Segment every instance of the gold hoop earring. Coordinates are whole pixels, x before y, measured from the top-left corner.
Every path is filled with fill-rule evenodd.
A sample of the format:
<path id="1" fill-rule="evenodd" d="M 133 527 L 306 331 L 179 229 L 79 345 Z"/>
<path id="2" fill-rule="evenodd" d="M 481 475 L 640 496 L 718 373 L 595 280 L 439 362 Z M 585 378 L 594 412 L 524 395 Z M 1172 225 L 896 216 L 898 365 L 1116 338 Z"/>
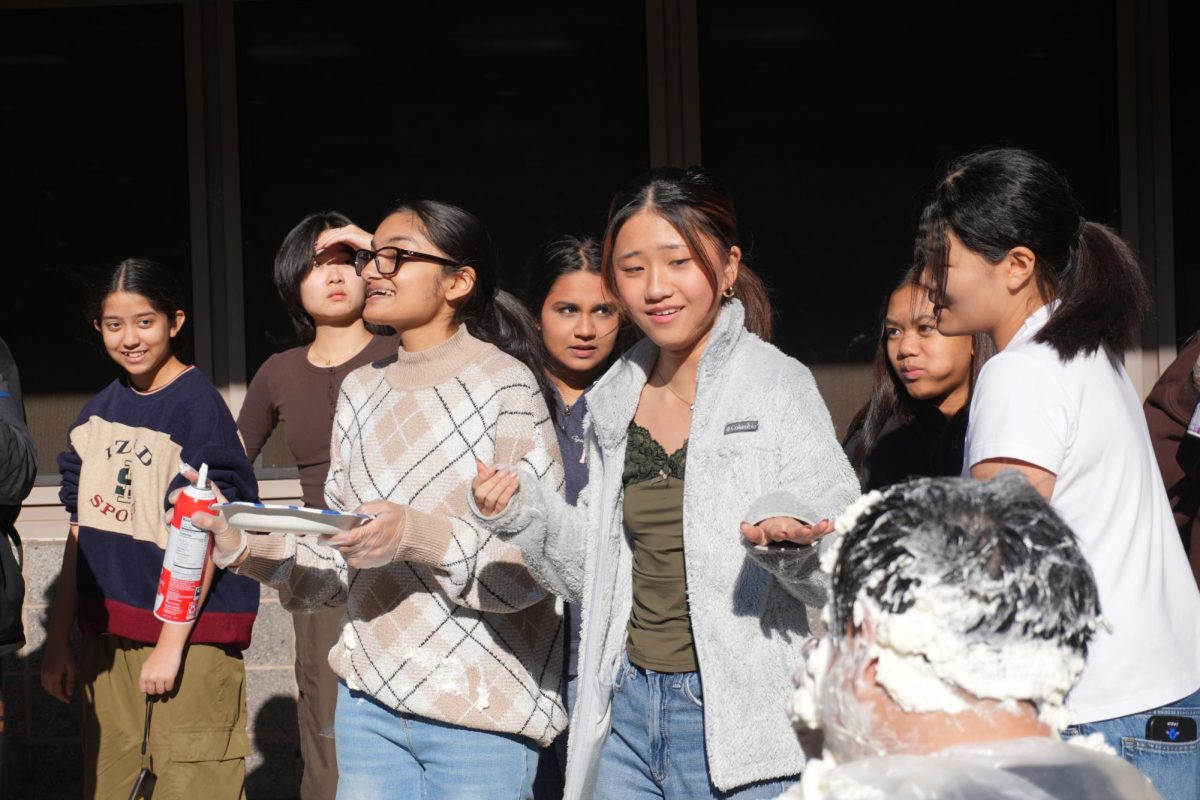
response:
<path id="1" fill-rule="evenodd" d="M 731 285 L 722 292 L 722 296 L 727 299 L 731 299 L 734 297 L 735 293 L 734 287 Z"/>

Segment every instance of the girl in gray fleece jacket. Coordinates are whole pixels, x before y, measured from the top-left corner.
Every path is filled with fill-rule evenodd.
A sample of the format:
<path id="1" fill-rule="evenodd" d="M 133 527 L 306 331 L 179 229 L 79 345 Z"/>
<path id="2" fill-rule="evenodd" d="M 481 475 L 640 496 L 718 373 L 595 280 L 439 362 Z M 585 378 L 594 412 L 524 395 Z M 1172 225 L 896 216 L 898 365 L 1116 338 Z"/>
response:
<path id="1" fill-rule="evenodd" d="M 708 176 L 696 169 L 658 171 L 614 200 L 604 244 L 604 281 L 647 337 L 610 369 L 591 391 L 585 433 L 589 481 L 574 509 L 533 475 L 480 464 L 471 499 L 479 521 L 520 547 L 530 571 L 548 590 L 582 606 L 579 695 L 571 722 L 566 798 L 690 797 L 754 798 L 775 796 L 803 770 L 804 756 L 789 726 L 785 706 L 809 631 L 806 610 L 824 604 L 825 588 L 817 562 L 817 540 L 831 529 L 829 521 L 858 496 L 858 482 L 836 440 L 830 418 L 808 369 L 767 343 L 770 313 L 761 283 L 741 264 L 732 202 Z"/>

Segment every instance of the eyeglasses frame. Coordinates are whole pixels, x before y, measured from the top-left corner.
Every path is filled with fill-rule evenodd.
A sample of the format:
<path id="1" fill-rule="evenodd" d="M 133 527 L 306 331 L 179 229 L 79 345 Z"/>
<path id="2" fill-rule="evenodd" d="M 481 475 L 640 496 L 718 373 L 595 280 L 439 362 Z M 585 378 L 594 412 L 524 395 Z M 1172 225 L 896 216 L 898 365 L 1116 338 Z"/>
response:
<path id="1" fill-rule="evenodd" d="M 459 267 L 463 266 L 462 262 L 434 255 L 392 246 L 385 246 L 376 250 L 362 249 L 355 251 L 353 264 L 356 275 L 361 276 L 368 263 L 374 260 L 376 269 L 381 277 L 389 277 L 397 273 L 401 267 L 404 260 L 415 261 L 425 261 L 449 267 Z M 385 250 L 396 251 L 395 269 L 385 272 L 381 267 L 378 255 Z"/>

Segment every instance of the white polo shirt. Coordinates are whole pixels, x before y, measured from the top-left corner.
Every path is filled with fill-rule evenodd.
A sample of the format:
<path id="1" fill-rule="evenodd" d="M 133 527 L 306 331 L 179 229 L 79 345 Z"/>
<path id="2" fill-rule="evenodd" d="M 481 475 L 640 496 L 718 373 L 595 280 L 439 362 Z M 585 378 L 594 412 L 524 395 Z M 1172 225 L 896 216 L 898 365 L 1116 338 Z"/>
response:
<path id="1" fill-rule="evenodd" d="M 972 397 L 963 472 L 986 459 L 1011 458 L 1031 463 L 1057 475 L 1050 503 L 1074 531 L 1094 572 L 1103 613 L 1113 632 L 1099 631 L 1091 644 L 1084 674 L 1066 701 L 1074 723 L 1094 722 L 1149 710 L 1190 695 L 1200 687 L 1200 596 L 1174 522 L 1138 396 L 1120 361 L 1106 347 L 1063 363 L 1052 346 L 1032 341 L 1049 317 L 1051 306 L 1044 306 L 1028 318 L 1011 343 L 983 367 Z"/>

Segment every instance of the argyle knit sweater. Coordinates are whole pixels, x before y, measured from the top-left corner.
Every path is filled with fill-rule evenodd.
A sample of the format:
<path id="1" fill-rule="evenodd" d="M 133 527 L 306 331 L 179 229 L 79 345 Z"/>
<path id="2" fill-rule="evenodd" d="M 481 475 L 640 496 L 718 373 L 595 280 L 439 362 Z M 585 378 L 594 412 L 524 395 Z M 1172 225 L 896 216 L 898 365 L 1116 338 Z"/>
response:
<path id="1" fill-rule="evenodd" d="M 489 464 L 523 465 L 561 493 L 563 478 L 547 407 L 531 372 L 524 365 L 460 328 L 450 340 L 426 351 L 407 352 L 353 371 L 341 385 L 331 441 L 331 463 L 325 490 L 328 507 L 349 512 L 369 501 L 384 499 L 406 507 L 402 541 L 393 563 L 369 570 L 348 567 L 338 552 L 308 537 L 280 533 L 250 536 L 249 556 L 237 571 L 278 588 L 285 605 L 295 612 L 342 605 L 346 610 L 342 637 L 329 654 L 330 665 L 349 689 L 365 693 L 391 709 L 459 726 L 524 736 L 545 746 L 567 725 L 561 698 L 562 622 L 555 602 L 526 571 L 520 551 L 478 525 L 467 508 L 467 491 L 476 472 L 475 458 Z"/>

